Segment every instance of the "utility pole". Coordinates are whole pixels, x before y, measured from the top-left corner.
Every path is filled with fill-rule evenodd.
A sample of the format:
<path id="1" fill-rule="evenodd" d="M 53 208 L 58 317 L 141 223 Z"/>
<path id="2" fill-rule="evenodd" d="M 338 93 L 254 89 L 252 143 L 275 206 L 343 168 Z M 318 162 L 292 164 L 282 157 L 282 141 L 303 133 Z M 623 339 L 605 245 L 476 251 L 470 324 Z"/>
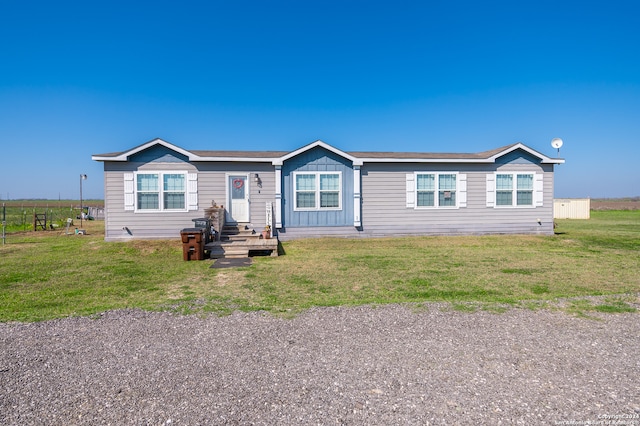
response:
<path id="1" fill-rule="evenodd" d="M 80 174 L 80 205 L 81 213 L 80 211 L 81 228 L 82 228 L 84 212 L 83 205 L 83 201 L 82 190 L 83 180 L 87 180 L 87 175 L 85 174 Z"/>
<path id="2" fill-rule="evenodd" d="M 5 203 L 3 203 L 2 206 L 2 237 L 3 245 L 5 244 L 6 236 L 5 232 L 6 222 L 6 210 Z"/>

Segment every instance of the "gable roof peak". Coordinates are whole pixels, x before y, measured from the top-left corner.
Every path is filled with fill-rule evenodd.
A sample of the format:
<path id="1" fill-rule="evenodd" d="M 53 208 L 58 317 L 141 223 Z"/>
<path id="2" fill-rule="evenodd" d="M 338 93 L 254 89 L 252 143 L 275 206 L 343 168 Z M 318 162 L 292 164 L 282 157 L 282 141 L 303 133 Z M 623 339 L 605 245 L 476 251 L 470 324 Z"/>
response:
<path id="1" fill-rule="evenodd" d="M 198 156 L 189 151 L 175 145 L 160 138 L 155 138 L 151 140 L 135 147 L 125 151 L 107 154 L 93 155 L 91 160 L 98 161 L 128 161 L 128 157 L 157 145 L 160 145 L 183 155 L 191 161 L 196 160 Z"/>
<path id="2" fill-rule="evenodd" d="M 282 165 L 285 161 L 298 155 L 302 153 L 310 150 L 317 147 L 321 147 L 352 162 L 354 166 L 360 166 L 364 163 L 362 160 L 353 156 L 346 152 L 332 146 L 319 139 L 296 150 L 290 152 L 284 155 L 272 163 L 275 165 Z"/>
<path id="3" fill-rule="evenodd" d="M 522 150 L 540 159 L 541 163 L 551 163 L 560 164 L 565 162 L 561 159 L 554 159 L 547 156 L 529 147 L 522 142 L 518 142 L 492 151 L 488 151 L 487 154 L 489 154 L 488 159 L 495 161 L 498 158 L 505 155 L 517 150 Z"/>
<path id="4" fill-rule="evenodd" d="M 407 152 L 346 152 L 318 139 L 291 152 L 273 151 L 210 151 L 186 150 L 161 138 L 155 138 L 151 140 L 126 151 L 104 154 L 93 155 L 91 160 L 100 161 L 117 161 L 126 162 L 133 155 L 154 146 L 159 145 L 185 156 L 191 161 L 260 161 L 269 162 L 276 166 L 282 166 L 285 161 L 309 150 L 319 147 L 335 154 L 349 161 L 355 166 L 361 166 L 366 162 L 469 162 L 490 163 L 495 162 L 498 158 L 517 150 L 521 150 L 539 159 L 541 163 L 562 164 L 565 160 L 558 158 L 551 158 L 519 142 L 483 152 L 473 153 L 445 153 Z"/>

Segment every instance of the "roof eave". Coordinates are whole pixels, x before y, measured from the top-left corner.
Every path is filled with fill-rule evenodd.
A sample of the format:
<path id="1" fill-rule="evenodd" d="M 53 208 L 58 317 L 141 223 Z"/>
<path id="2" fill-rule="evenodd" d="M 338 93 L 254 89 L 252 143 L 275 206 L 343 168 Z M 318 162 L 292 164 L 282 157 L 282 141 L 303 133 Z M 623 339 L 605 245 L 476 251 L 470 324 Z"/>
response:
<path id="1" fill-rule="evenodd" d="M 277 160 L 277 158 L 257 157 L 199 157 L 199 159 L 192 161 L 209 162 L 257 162 L 272 163 Z"/>
<path id="2" fill-rule="evenodd" d="M 510 153 L 516 150 L 520 149 L 540 159 L 542 164 L 560 164 L 564 163 L 564 159 L 555 159 L 548 157 L 533 149 L 519 142 L 511 145 L 489 157 L 490 162 L 494 162 L 498 158 Z"/>
<path id="3" fill-rule="evenodd" d="M 467 158 L 455 157 L 434 157 L 430 158 L 410 157 L 397 158 L 391 157 L 357 157 L 318 140 L 298 149 L 281 156 L 258 157 L 250 156 L 203 156 L 181 148 L 159 138 L 152 140 L 127 151 L 115 153 L 92 155 L 92 161 L 125 162 L 133 155 L 155 145 L 161 145 L 183 155 L 193 162 L 241 162 L 270 163 L 275 166 L 282 166 L 285 161 L 315 147 L 321 147 L 342 157 L 352 162 L 353 166 L 361 166 L 365 163 L 467 163 L 486 164 L 495 163 L 497 159 L 516 150 L 520 149 L 539 159 L 542 164 L 564 164 L 566 160 L 559 158 L 550 158 L 538 152 L 519 142 L 502 148 L 473 155 L 471 153 Z M 479 157 L 484 154 L 488 157 Z"/>
<path id="4" fill-rule="evenodd" d="M 189 159 L 189 161 L 202 161 L 201 157 L 189 151 L 179 147 L 164 140 L 159 138 L 156 138 L 145 143 L 126 151 L 119 153 L 115 153 L 115 155 L 93 155 L 91 160 L 98 161 L 125 162 L 128 161 L 129 157 L 137 153 L 156 145 L 161 145 L 167 148 L 183 155 Z"/>
<path id="5" fill-rule="evenodd" d="M 416 158 L 360 158 L 361 161 L 365 163 L 492 163 L 493 161 L 485 159 L 455 158 L 420 158 L 414 157 Z"/>
<path id="6" fill-rule="evenodd" d="M 550 158 L 547 160 L 545 160 L 540 163 L 547 164 L 563 164 L 565 163 L 565 159 L 557 158 Z"/>
<path id="7" fill-rule="evenodd" d="M 119 156 L 97 155 L 92 155 L 91 158 L 94 161 L 100 161 L 104 162 L 111 161 L 126 161 L 126 157 L 125 160 L 121 160 Z"/>

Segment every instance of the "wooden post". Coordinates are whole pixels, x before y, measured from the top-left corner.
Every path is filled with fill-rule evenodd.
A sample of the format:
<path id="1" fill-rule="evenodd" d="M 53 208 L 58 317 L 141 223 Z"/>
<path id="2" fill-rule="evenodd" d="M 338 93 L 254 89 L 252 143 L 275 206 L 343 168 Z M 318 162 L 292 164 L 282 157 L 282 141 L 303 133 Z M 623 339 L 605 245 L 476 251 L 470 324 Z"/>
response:
<path id="1" fill-rule="evenodd" d="M 34 213 L 34 222 L 33 227 L 34 225 L 34 231 L 37 231 L 39 227 L 43 230 L 47 229 L 47 213 L 41 214 Z"/>

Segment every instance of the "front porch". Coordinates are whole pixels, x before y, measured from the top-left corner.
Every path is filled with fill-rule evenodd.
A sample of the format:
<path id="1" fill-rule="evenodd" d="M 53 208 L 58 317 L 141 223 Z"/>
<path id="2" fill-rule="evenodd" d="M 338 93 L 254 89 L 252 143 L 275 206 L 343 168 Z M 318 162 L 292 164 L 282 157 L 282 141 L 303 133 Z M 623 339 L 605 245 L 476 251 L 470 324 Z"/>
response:
<path id="1" fill-rule="evenodd" d="M 278 256 L 278 239 L 272 234 L 273 212 L 272 203 L 265 203 L 265 222 L 269 231 L 256 231 L 250 223 L 227 223 L 225 209 L 221 206 L 210 207 L 205 210 L 206 216 L 210 222 L 207 226 L 213 227 L 210 238 L 204 246 L 205 256 L 212 259 L 227 258 L 236 258 L 263 255 Z"/>
<path id="2" fill-rule="evenodd" d="M 218 239 L 205 244 L 204 248 L 209 258 L 216 259 L 221 258 L 248 257 L 254 255 L 263 255 L 278 256 L 278 239 L 270 237 L 266 238 L 259 232 L 245 224 L 240 223 L 235 225 L 227 224 L 223 226 Z"/>

